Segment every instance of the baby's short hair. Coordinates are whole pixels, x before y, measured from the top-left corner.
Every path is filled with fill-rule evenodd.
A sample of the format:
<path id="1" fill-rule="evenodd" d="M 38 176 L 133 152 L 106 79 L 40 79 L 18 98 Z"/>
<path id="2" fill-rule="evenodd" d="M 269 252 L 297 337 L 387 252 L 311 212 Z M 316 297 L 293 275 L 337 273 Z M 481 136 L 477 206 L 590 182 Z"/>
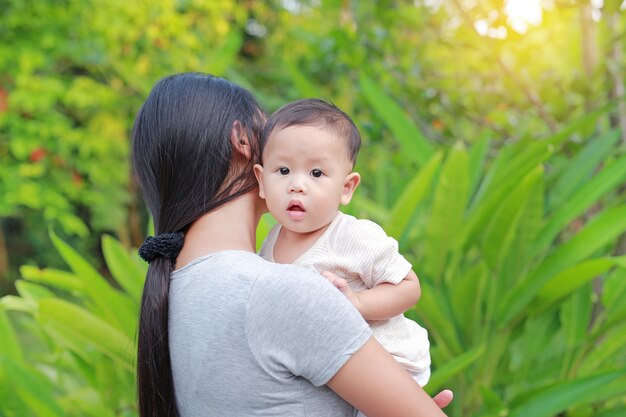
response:
<path id="1" fill-rule="evenodd" d="M 354 167 L 361 144 L 361 139 L 359 131 L 351 117 L 337 107 L 333 104 L 319 99 L 308 98 L 294 101 L 282 107 L 272 114 L 264 127 L 261 139 L 261 146 L 263 150 L 272 132 L 292 126 L 315 126 L 329 130 L 341 138 L 345 140 L 349 158 Z"/>

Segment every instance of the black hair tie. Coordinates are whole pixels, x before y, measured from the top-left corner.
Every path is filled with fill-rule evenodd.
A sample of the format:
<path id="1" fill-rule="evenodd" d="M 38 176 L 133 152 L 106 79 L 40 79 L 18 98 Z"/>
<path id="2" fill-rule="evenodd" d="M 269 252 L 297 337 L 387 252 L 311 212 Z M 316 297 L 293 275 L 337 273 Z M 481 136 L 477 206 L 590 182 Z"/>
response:
<path id="1" fill-rule="evenodd" d="M 181 231 L 174 233 L 166 233 L 160 234 L 154 237 L 148 237 L 140 247 L 138 251 L 141 258 L 145 261 L 149 263 L 153 260 L 159 258 L 163 258 L 168 259 L 174 262 L 183 246 L 184 240 L 184 235 Z"/>

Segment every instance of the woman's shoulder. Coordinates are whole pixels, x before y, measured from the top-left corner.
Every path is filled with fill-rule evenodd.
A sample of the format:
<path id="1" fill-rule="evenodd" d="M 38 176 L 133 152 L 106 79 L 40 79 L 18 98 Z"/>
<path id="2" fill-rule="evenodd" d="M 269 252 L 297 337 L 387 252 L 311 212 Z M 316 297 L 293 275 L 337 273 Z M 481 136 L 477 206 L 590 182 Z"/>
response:
<path id="1" fill-rule="evenodd" d="M 254 287 L 268 287 L 270 293 L 285 291 L 295 292 L 323 284 L 323 277 L 300 266 L 289 264 L 279 264 L 267 261 L 257 254 L 243 251 L 230 250 L 212 253 L 196 259 L 183 267 L 173 272 L 171 280 L 187 280 L 192 277 L 201 277 L 205 282 L 214 280 L 205 277 L 212 277 L 221 281 L 230 280 L 236 277 L 241 285 L 245 280 Z"/>
<path id="2" fill-rule="evenodd" d="M 306 293 L 314 289 L 325 288 L 328 283 L 322 276 L 313 271 L 297 265 L 267 262 L 264 271 L 256 278 L 256 285 L 265 287 L 269 287 L 272 291 L 280 293 L 284 292 L 293 293 L 302 292 Z"/>
<path id="3" fill-rule="evenodd" d="M 202 274 L 215 271 L 234 272 L 241 274 L 251 273 L 253 276 L 258 274 L 271 266 L 271 264 L 255 254 L 250 252 L 238 250 L 225 250 L 204 255 L 190 262 L 186 265 L 174 271 L 172 275 L 173 279 L 189 275 Z"/>

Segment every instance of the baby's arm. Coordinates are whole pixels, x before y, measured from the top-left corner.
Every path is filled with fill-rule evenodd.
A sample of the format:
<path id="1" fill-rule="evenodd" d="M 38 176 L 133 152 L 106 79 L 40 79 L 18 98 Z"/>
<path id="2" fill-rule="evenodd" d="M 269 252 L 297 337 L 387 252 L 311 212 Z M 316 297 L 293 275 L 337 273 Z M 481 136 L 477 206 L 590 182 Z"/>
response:
<path id="1" fill-rule="evenodd" d="M 418 278 L 414 272 L 410 270 L 404 279 L 397 284 L 387 283 L 381 283 L 371 288 L 357 292 L 351 290 L 345 280 L 336 276 L 328 271 L 321 273 L 335 286 L 354 304 L 357 309 L 366 320 L 386 320 L 401 314 L 417 303 L 421 294 L 421 290 Z"/>

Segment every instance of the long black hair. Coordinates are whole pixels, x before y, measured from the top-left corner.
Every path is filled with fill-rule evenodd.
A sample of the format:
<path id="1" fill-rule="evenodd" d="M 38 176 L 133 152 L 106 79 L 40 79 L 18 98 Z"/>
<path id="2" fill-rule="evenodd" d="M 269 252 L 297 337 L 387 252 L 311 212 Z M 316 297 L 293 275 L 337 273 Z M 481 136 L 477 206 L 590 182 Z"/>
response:
<path id="1" fill-rule="evenodd" d="M 260 160 L 258 141 L 265 118 L 265 114 L 253 96 L 246 90 L 226 80 L 206 74 L 185 73 L 170 76 L 158 81 L 137 114 L 132 135 L 132 163 L 143 192 L 145 200 L 154 220 L 155 236 L 170 233 L 186 232 L 192 223 L 202 215 L 248 192 L 257 186 L 251 166 Z M 142 296 L 138 335 L 137 377 L 140 417 L 155 417 L 178 416 L 168 344 L 168 300 L 170 276 L 175 264 L 172 260 L 161 257 L 150 261 Z M 233 176 L 231 134 L 233 126 L 240 127 L 240 134 L 246 134 L 254 154 L 247 167 L 243 167 Z"/>

